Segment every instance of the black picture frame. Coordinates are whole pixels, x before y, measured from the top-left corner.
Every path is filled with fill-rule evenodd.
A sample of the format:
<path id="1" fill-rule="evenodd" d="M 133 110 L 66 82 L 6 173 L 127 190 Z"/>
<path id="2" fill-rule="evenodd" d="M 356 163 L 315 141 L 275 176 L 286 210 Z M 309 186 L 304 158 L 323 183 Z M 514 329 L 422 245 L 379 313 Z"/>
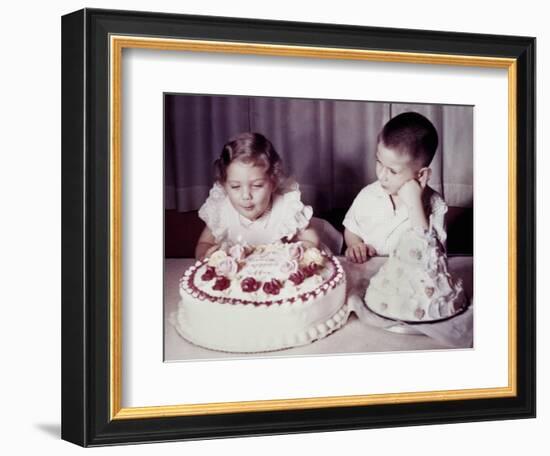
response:
<path id="1" fill-rule="evenodd" d="M 507 419 L 530 418 L 535 416 L 535 111 L 535 38 L 489 35 L 214 17 L 89 9 L 85 9 L 66 15 L 62 19 L 62 438 L 84 447 L 130 443 L 355 429 Z M 516 128 L 515 160 L 517 169 L 515 194 L 516 234 L 514 275 L 517 285 L 515 330 L 516 342 L 515 359 L 516 387 L 514 396 L 422 401 L 362 405 L 328 406 L 308 408 L 146 417 L 126 416 L 113 418 L 112 346 L 112 318 L 121 318 L 111 309 L 113 271 L 111 246 L 112 226 L 110 134 L 110 39 L 112 35 L 168 38 L 356 50 L 512 59 L 516 70 Z"/>

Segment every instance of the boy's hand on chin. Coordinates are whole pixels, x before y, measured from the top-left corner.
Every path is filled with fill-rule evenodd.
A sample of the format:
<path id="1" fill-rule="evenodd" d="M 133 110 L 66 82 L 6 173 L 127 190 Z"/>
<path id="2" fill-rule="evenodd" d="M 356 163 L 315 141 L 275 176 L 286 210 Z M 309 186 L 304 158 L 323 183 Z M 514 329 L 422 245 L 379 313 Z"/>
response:
<path id="1" fill-rule="evenodd" d="M 376 250 L 370 245 L 362 242 L 353 245 L 347 248 L 345 252 L 345 257 L 350 261 L 356 263 L 363 263 L 367 261 L 371 257 L 376 255 Z"/>
<path id="2" fill-rule="evenodd" d="M 429 179 L 431 175 L 431 168 L 422 168 L 417 179 L 412 179 L 404 183 L 398 191 L 397 194 L 398 198 L 406 205 L 410 208 L 417 207 L 422 204 L 422 194 L 427 185 Z"/>
<path id="3" fill-rule="evenodd" d="M 421 203 L 422 194 L 425 187 L 422 183 L 415 179 L 411 179 L 403 184 L 397 193 L 398 198 L 409 208 L 417 205 Z"/>

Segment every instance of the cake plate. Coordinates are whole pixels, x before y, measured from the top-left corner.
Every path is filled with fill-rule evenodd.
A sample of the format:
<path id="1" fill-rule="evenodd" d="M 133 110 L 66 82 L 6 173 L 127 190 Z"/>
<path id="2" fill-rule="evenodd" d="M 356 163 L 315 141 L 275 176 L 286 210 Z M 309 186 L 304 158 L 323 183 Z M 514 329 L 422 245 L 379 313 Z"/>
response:
<path id="1" fill-rule="evenodd" d="M 445 322 L 461 315 L 468 310 L 471 305 L 471 300 L 467 295 L 466 297 L 467 303 L 454 314 L 447 317 L 437 319 L 422 321 L 413 321 L 397 319 L 382 315 L 370 308 L 365 301 L 364 304 L 368 311 L 380 318 L 388 322 L 388 326 L 383 326 L 382 328 L 388 331 L 395 333 L 409 335 L 427 335 L 417 327 L 420 325 L 431 325 Z"/>

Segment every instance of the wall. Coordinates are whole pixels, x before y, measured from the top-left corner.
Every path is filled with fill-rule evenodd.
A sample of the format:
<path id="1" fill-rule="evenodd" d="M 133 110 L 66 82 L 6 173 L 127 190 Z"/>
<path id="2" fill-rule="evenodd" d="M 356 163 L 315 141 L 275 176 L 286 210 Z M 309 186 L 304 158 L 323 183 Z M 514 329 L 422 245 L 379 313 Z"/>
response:
<path id="1" fill-rule="evenodd" d="M 6 454 L 74 454 L 80 449 L 59 440 L 60 406 L 60 27 L 60 15 L 85 6 L 121 9 L 155 10 L 170 12 L 397 27 L 538 36 L 538 81 L 548 80 L 549 31 L 541 3 L 533 1 L 486 3 L 467 0 L 450 4 L 436 1 L 355 2 L 342 0 L 336 3 L 281 1 L 276 2 L 214 1 L 207 0 L 182 2 L 131 0 L 89 1 L 59 1 L 33 5 L 29 2 L 7 3 L 2 10 L 2 69 L 0 76 L 2 91 L 0 149 L 2 156 L 0 183 L 3 217 L 0 226 L 2 280 L 0 285 L 2 366 L 0 381 L 2 449 Z M 549 332 L 539 331 L 539 417 L 535 420 L 510 421 L 421 427 L 164 444 L 93 450 L 95 454 L 149 454 L 153 451 L 159 454 L 294 454 L 299 453 L 332 454 L 342 452 L 381 454 L 463 455 L 471 452 L 498 454 L 543 454 L 549 445 L 546 436 L 549 426 L 548 362 Z M 548 231 L 548 218 L 542 204 L 548 194 L 548 184 L 540 173 L 548 168 L 548 159 L 541 153 L 545 147 L 542 128 L 539 127 L 538 241 L 539 255 L 539 326 L 550 318 L 548 288 L 543 282 L 548 266 L 548 242 L 541 234 Z M 550 118 L 548 91 L 539 83 L 538 102 L 538 126 Z"/>

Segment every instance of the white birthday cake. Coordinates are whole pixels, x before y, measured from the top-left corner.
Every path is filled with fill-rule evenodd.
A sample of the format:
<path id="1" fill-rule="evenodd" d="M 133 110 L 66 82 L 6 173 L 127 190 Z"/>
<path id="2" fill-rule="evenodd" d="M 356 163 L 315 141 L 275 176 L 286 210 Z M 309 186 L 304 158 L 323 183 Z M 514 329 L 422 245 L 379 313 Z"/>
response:
<path id="1" fill-rule="evenodd" d="M 345 303 L 346 285 L 344 272 L 338 260 L 330 254 L 313 247 L 307 249 L 300 243 L 279 243 L 249 247 L 238 245 L 216 251 L 210 257 L 196 263 L 186 271 L 180 282 L 180 294 L 181 298 L 176 316 L 176 327 L 181 336 L 199 346 L 222 351 L 235 352 L 254 352 L 269 351 L 307 344 L 324 337 L 341 327 L 347 321 L 348 311 Z"/>
<path id="2" fill-rule="evenodd" d="M 441 245 L 435 236 L 426 233 L 411 229 L 403 235 L 395 249 L 376 275 L 372 277 L 365 295 L 365 300 L 367 307 L 379 315 L 396 320 L 408 322 L 427 322 L 440 320 L 448 318 L 460 312 L 468 305 L 468 301 L 464 293 L 461 280 L 455 281 L 448 271 L 446 258 Z"/>

